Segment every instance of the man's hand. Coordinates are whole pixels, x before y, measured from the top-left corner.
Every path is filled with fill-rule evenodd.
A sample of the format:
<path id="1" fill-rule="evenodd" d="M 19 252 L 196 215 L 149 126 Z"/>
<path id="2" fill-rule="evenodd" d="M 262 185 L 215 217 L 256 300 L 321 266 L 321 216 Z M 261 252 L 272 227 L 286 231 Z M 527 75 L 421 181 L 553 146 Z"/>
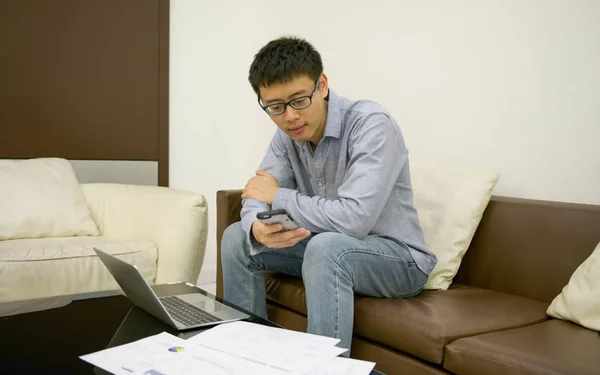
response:
<path id="1" fill-rule="evenodd" d="M 271 205 L 274 196 L 280 187 L 276 179 L 271 175 L 263 171 L 256 171 L 256 175 L 250 179 L 243 190 L 242 199 L 252 198 L 266 203 Z"/>
<path id="2" fill-rule="evenodd" d="M 252 232 L 256 240 L 269 248 L 284 248 L 292 246 L 303 239 L 309 236 L 311 232 L 303 228 L 282 232 L 278 232 L 284 227 L 281 224 L 265 225 L 259 221 L 255 221 L 252 226 Z"/>

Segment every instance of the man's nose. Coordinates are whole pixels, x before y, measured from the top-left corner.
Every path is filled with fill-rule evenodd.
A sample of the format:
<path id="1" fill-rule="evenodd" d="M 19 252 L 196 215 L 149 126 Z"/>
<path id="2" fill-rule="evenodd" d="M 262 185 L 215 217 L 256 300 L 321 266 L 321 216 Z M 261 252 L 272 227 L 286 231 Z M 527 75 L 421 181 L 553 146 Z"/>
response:
<path id="1" fill-rule="evenodd" d="M 299 118 L 299 114 L 298 111 L 293 108 L 289 105 L 287 105 L 285 113 L 285 120 L 288 122 L 293 122 Z"/>

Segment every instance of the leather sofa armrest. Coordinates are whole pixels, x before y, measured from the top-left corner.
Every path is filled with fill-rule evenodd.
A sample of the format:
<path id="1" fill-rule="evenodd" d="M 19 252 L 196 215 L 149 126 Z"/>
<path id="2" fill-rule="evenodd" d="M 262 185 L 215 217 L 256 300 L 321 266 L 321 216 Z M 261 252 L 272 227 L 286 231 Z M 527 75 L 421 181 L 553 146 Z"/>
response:
<path id="1" fill-rule="evenodd" d="M 240 220 L 241 205 L 242 197 L 241 199 L 242 189 L 238 190 L 221 190 L 217 191 L 216 199 L 217 221 L 217 287 L 216 292 L 218 297 L 223 298 L 223 279 L 221 259 L 221 241 L 224 230 L 230 225 Z"/>

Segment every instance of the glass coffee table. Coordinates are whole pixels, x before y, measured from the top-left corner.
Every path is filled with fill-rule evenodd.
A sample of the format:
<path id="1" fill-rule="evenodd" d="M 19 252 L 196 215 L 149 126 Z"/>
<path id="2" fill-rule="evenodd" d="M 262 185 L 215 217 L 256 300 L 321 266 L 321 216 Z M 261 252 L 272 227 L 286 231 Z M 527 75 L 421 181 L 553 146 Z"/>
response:
<path id="1" fill-rule="evenodd" d="M 111 293 L 91 293 L 72 297 L 73 301 L 63 306 L 39 311 L 0 317 L 0 374 L 109 374 L 80 359 L 79 356 L 130 342 L 162 332 L 166 332 L 185 339 L 212 327 L 179 332 L 138 308 L 132 305 L 126 297 L 115 291 Z M 184 283 L 153 285 L 154 292 L 159 296 L 200 292 L 234 308 L 241 309 L 201 289 Z M 246 321 L 275 327 L 279 325 L 247 312 L 250 316 Z M 382 374 L 374 370 L 371 374 Z"/>

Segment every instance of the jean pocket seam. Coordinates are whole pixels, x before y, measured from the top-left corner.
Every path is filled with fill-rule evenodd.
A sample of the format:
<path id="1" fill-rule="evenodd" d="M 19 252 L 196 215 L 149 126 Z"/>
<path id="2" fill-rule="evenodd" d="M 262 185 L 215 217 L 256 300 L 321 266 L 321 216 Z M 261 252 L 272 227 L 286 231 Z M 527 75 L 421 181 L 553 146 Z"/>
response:
<path id="1" fill-rule="evenodd" d="M 422 286 L 419 287 L 411 291 L 403 293 L 401 293 L 394 297 L 395 298 L 405 298 L 406 296 L 417 295 L 418 293 L 419 292 L 423 290 L 427 281 L 427 277 L 426 279 Z M 412 270 L 408 270 L 411 271 L 421 272 L 414 261 L 412 261 L 412 266 L 415 268 Z M 411 266 L 411 264 L 407 265 Z"/>

